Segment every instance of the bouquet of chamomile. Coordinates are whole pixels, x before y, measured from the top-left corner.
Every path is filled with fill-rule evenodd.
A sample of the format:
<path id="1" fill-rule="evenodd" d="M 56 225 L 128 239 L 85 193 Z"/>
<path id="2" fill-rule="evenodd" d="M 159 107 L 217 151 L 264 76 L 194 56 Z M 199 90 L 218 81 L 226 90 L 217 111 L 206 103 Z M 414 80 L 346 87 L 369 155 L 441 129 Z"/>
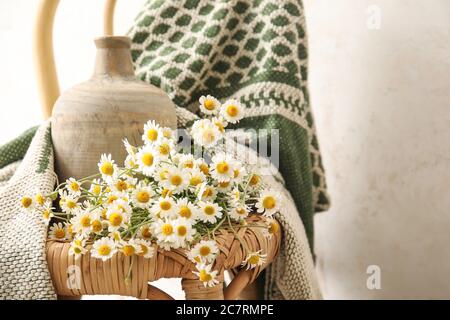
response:
<path id="1" fill-rule="evenodd" d="M 185 249 L 187 256 L 196 266 L 195 273 L 206 287 L 218 284 L 214 263 L 219 250 L 214 233 L 221 228 L 229 228 L 239 237 L 235 230 L 240 226 L 261 228 L 268 238 L 280 230 L 272 215 L 280 209 L 282 198 L 280 193 L 267 188 L 257 167 L 242 163 L 225 153 L 217 151 L 216 147 L 223 139 L 228 123 L 237 123 L 244 115 L 244 109 L 237 100 L 230 100 L 222 104 L 210 95 L 200 97 L 200 110 L 205 116 L 192 125 L 190 134 L 195 145 L 201 148 L 208 157 L 195 157 L 192 152 L 185 152 L 178 146 L 176 132 L 169 128 L 161 127 L 152 120 L 144 125 L 143 146 L 133 146 L 125 138 L 124 145 L 128 154 L 123 166 L 119 166 L 109 155 L 102 154 L 98 166 L 98 174 L 78 180 L 71 178 L 58 185 L 55 191 L 47 195 L 39 194 L 23 196 L 20 201 L 23 207 L 38 213 L 50 224 L 48 235 L 50 239 L 71 242 L 69 254 L 79 258 L 88 251 L 86 244 L 90 244 L 90 256 L 106 261 L 119 252 L 126 256 L 135 255 L 150 259 L 155 253 L 155 244 L 164 250 Z M 247 255 L 241 265 L 250 269 L 265 264 L 266 253 L 260 251 L 252 252 L 245 248 L 245 244 L 239 239 Z M 250 213 L 261 214 L 265 217 L 253 226 L 245 220 Z M 58 198 L 58 211 L 52 206 Z"/>

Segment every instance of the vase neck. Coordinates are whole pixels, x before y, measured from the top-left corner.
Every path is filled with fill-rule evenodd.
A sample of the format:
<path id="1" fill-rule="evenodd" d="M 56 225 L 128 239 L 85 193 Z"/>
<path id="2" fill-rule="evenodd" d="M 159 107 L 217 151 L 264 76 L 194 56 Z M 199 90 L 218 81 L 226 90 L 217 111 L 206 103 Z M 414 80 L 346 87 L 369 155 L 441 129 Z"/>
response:
<path id="1" fill-rule="evenodd" d="M 130 49 L 131 45 L 131 41 L 128 37 L 116 36 L 106 36 L 95 39 L 95 43 L 97 50 L 94 72 L 94 77 L 100 76 L 121 77 L 127 77 L 134 76 L 134 71 Z"/>

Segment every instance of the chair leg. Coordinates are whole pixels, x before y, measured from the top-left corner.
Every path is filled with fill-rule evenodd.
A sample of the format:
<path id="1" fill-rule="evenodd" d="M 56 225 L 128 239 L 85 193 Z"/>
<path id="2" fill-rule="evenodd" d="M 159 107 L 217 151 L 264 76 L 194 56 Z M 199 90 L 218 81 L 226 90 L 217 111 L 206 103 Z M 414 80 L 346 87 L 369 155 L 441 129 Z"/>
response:
<path id="1" fill-rule="evenodd" d="M 184 293 L 185 291 L 186 300 L 224 300 L 223 289 L 223 277 L 221 277 L 220 282 L 216 286 L 212 287 L 205 287 L 203 283 L 196 279 L 182 279 L 182 286 Z"/>

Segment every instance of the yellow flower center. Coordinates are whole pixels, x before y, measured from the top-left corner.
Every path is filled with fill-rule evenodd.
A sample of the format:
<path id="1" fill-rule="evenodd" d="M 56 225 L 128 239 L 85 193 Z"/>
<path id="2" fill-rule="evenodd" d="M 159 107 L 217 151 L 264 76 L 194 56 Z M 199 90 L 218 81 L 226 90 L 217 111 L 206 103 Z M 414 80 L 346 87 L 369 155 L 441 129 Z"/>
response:
<path id="1" fill-rule="evenodd" d="M 206 99 L 204 102 L 204 106 L 207 110 L 211 111 L 215 109 L 215 103 L 214 101 L 210 99 Z"/>
<path id="2" fill-rule="evenodd" d="M 210 205 L 206 206 L 204 209 L 204 213 L 207 215 L 211 215 L 210 216 L 215 214 L 215 208 L 212 206 L 208 206 Z"/>
<path id="3" fill-rule="evenodd" d="M 66 200 L 66 202 L 65 202 L 67 207 L 70 209 L 74 209 L 76 206 L 76 202 L 71 200 Z"/>
<path id="4" fill-rule="evenodd" d="M 166 143 L 159 145 L 159 152 L 163 155 L 168 155 L 170 152 L 170 146 Z"/>
<path id="5" fill-rule="evenodd" d="M 252 175 L 252 176 L 249 182 L 251 184 L 249 185 L 256 186 L 258 183 L 259 185 L 260 179 L 261 178 L 257 175 Z"/>
<path id="6" fill-rule="evenodd" d="M 159 175 L 161 180 L 165 180 L 167 179 L 168 171 L 166 170 L 162 170 Z"/>
<path id="7" fill-rule="evenodd" d="M 117 213 L 112 213 L 109 218 L 109 223 L 110 221 L 111 225 L 115 227 L 120 226 L 123 220 L 123 218 L 121 214 Z"/>
<path id="8" fill-rule="evenodd" d="M 99 195 L 101 191 L 101 186 L 99 185 L 93 185 L 92 189 L 92 193 L 96 195 Z"/>
<path id="9" fill-rule="evenodd" d="M 217 121 L 216 123 L 215 121 L 215 124 L 219 130 L 219 131 L 223 133 L 225 130 L 223 124 L 221 122 Z"/>
<path id="10" fill-rule="evenodd" d="M 147 138 L 151 141 L 156 141 L 158 138 L 158 131 L 155 129 L 149 129 L 147 132 Z"/>
<path id="11" fill-rule="evenodd" d="M 212 278 L 211 274 L 210 274 L 204 270 L 201 270 L 199 273 L 199 280 L 203 282 L 208 282 L 212 280 Z"/>
<path id="12" fill-rule="evenodd" d="M 227 114 L 232 117 L 236 117 L 238 115 L 239 111 L 238 107 L 234 105 L 229 105 L 226 109 Z"/>
<path id="13" fill-rule="evenodd" d="M 182 206 L 179 211 L 179 215 L 182 217 L 189 219 L 192 215 L 192 213 L 188 206 Z"/>
<path id="14" fill-rule="evenodd" d="M 229 170 L 229 165 L 225 162 L 221 162 L 216 165 L 216 169 L 220 174 L 224 174 L 228 172 Z"/>
<path id="15" fill-rule="evenodd" d="M 152 166 L 153 164 L 154 158 L 152 154 L 150 153 L 146 153 L 142 155 L 141 159 L 144 165 L 147 166 Z"/>
<path id="16" fill-rule="evenodd" d="M 21 200 L 21 204 L 24 208 L 28 208 L 30 207 L 32 203 L 32 199 L 29 197 L 23 197 Z"/>
<path id="17" fill-rule="evenodd" d="M 64 238 L 66 234 L 64 229 L 56 229 L 54 232 L 55 238 L 60 239 Z"/>
<path id="18" fill-rule="evenodd" d="M 122 248 L 123 255 L 124 254 L 126 256 L 131 256 L 135 253 L 135 249 L 134 247 L 130 245 L 127 245 Z"/>
<path id="19" fill-rule="evenodd" d="M 119 198 L 115 195 L 111 195 L 110 197 L 109 195 L 107 202 L 110 204 Z"/>
<path id="20" fill-rule="evenodd" d="M 76 192 L 80 190 L 80 187 L 78 183 L 74 181 L 72 183 L 71 181 L 70 188 L 71 190 Z"/>
<path id="21" fill-rule="evenodd" d="M 166 200 L 160 202 L 160 206 L 161 210 L 166 211 L 170 210 L 172 206 L 170 202 L 168 201 L 164 201 Z"/>
<path id="22" fill-rule="evenodd" d="M 148 247 L 146 245 L 140 244 L 141 252 L 140 251 L 139 255 L 142 256 L 146 255 L 148 251 Z"/>
<path id="23" fill-rule="evenodd" d="M 240 215 L 245 215 L 246 214 L 246 210 L 243 208 L 240 208 L 236 209 L 236 212 Z"/>
<path id="24" fill-rule="evenodd" d="M 234 172 L 234 178 L 237 178 L 239 176 L 240 172 L 238 169 L 235 169 Z"/>
<path id="25" fill-rule="evenodd" d="M 126 182 L 122 180 L 118 180 L 116 184 L 116 187 L 118 191 L 123 191 L 127 190 L 128 186 L 127 182 Z"/>
<path id="26" fill-rule="evenodd" d="M 203 163 L 199 165 L 199 167 L 202 172 L 206 175 L 210 174 L 209 173 L 209 168 L 207 164 Z"/>
<path id="27" fill-rule="evenodd" d="M 110 176 L 113 175 L 114 171 L 114 168 L 112 163 L 107 161 L 102 164 L 100 170 L 102 174 Z"/>
<path id="28" fill-rule="evenodd" d="M 161 195 L 164 197 L 166 197 L 172 194 L 171 190 L 166 188 L 165 188 L 161 191 Z"/>
<path id="29" fill-rule="evenodd" d="M 43 205 L 45 201 L 45 200 L 42 194 L 41 195 L 40 193 L 36 195 L 35 198 L 36 202 L 40 205 Z"/>
<path id="30" fill-rule="evenodd" d="M 111 249 L 109 245 L 104 244 L 100 246 L 99 246 L 98 250 L 98 254 L 101 256 L 107 256 L 111 253 Z"/>
<path id="31" fill-rule="evenodd" d="M 48 220 L 50 218 L 51 212 L 50 210 L 44 210 L 42 214 L 43 214 L 44 219 Z"/>
<path id="32" fill-rule="evenodd" d="M 271 222 L 269 226 L 268 230 L 270 234 L 275 234 L 279 231 L 279 227 L 278 223 L 274 222 Z"/>
<path id="33" fill-rule="evenodd" d="M 81 254 L 82 252 L 81 248 L 77 246 L 73 248 L 74 253 L 77 254 Z"/>
<path id="34" fill-rule="evenodd" d="M 146 191 L 139 191 L 136 196 L 137 200 L 141 203 L 148 203 L 148 202 L 150 199 L 150 194 Z"/>
<path id="35" fill-rule="evenodd" d="M 251 255 L 248 260 L 248 263 L 252 265 L 257 265 L 259 263 L 260 259 L 259 255 Z"/>
<path id="36" fill-rule="evenodd" d="M 273 196 L 268 196 L 263 199 L 263 203 L 262 203 L 264 208 L 267 209 L 273 209 L 276 205 L 276 201 Z"/>
<path id="37" fill-rule="evenodd" d="M 91 220 L 89 216 L 84 216 L 80 219 L 80 223 L 83 228 L 86 228 L 90 227 L 91 223 Z"/>
<path id="38" fill-rule="evenodd" d="M 187 228 L 184 226 L 178 226 L 177 231 L 178 236 L 181 236 L 182 237 L 186 235 L 187 233 Z"/>
<path id="39" fill-rule="evenodd" d="M 210 188 L 205 188 L 204 193 L 203 191 L 202 197 L 209 197 L 213 195 L 213 190 Z"/>
<path id="40" fill-rule="evenodd" d="M 219 185 L 219 187 L 223 188 L 227 188 L 230 184 L 230 182 L 220 182 Z"/>
<path id="41" fill-rule="evenodd" d="M 182 177 L 178 175 L 173 175 L 175 176 L 171 176 L 170 180 L 171 184 L 175 186 L 179 186 L 182 182 Z"/>
<path id="42" fill-rule="evenodd" d="M 142 237 L 147 238 L 145 239 L 151 238 L 152 235 L 150 231 L 150 228 L 146 226 L 146 227 L 143 228 L 141 232 Z"/>
<path id="43" fill-rule="evenodd" d="M 164 137 L 169 139 L 172 138 L 172 134 L 170 130 L 165 130 L 164 129 L 163 134 Z"/>
<path id="44" fill-rule="evenodd" d="M 95 220 L 91 223 L 92 229 L 95 233 L 99 232 L 103 230 L 103 227 L 101 221 L 97 220 Z"/>
<path id="45" fill-rule="evenodd" d="M 211 251 L 210 247 L 206 246 L 202 246 L 199 250 L 200 255 L 204 257 L 207 256 L 211 253 Z"/>
<path id="46" fill-rule="evenodd" d="M 196 186 L 202 182 L 202 179 L 198 176 L 192 176 L 190 179 L 190 185 L 195 186 Z"/>
<path id="47" fill-rule="evenodd" d="M 173 226 L 170 224 L 164 224 L 162 227 L 161 232 L 162 230 L 163 235 L 168 236 L 170 236 L 173 232 Z"/>

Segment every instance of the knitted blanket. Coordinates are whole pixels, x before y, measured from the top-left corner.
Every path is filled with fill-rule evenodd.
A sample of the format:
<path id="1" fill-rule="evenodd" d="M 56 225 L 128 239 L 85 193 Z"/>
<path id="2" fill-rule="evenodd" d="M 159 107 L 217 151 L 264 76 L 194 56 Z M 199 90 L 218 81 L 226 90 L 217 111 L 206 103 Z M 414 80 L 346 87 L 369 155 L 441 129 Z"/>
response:
<path id="1" fill-rule="evenodd" d="M 309 101 L 307 82 L 308 71 L 306 26 L 303 6 L 300 0 L 148 0 L 129 33 L 132 40 L 132 54 L 137 74 L 141 79 L 161 88 L 167 93 L 176 105 L 197 113 L 199 96 L 210 94 L 222 100 L 237 98 L 246 108 L 247 117 L 234 128 L 279 130 L 279 168 L 285 180 L 286 187 L 290 192 L 303 222 L 312 249 L 313 247 L 313 215 L 315 211 L 327 210 L 329 204 L 324 174 Z"/>

